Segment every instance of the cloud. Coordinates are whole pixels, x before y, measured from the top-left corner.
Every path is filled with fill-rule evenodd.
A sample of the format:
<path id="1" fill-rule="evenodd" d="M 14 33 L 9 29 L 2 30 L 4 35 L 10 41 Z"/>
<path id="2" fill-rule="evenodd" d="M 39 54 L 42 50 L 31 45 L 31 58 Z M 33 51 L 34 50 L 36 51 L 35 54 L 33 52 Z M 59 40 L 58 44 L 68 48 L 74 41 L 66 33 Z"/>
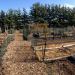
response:
<path id="1" fill-rule="evenodd" d="M 74 6 L 66 3 L 63 5 L 60 6 L 62 7 L 64 6 L 68 7 L 73 8 Z"/>

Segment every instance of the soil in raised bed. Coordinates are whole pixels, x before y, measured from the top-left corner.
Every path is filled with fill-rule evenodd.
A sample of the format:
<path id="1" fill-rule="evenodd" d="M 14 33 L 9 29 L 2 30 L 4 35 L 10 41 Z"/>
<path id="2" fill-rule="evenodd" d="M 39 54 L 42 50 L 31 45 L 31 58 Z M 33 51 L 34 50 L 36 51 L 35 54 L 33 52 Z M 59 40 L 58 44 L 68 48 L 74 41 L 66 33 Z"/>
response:
<path id="1" fill-rule="evenodd" d="M 70 57 L 62 60 L 59 60 L 60 64 L 60 74 L 63 75 L 75 75 L 75 60 Z M 52 61 L 54 62 L 46 63 L 48 67 L 47 66 L 47 71 L 48 75 L 59 75 L 59 72 L 58 61 Z"/>
<path id="2" fill-rule="evenodd" d="M 45 50 L 45 60 L 46 58 L 49 59 L 53 59 L 58 57 L 62 57 L 71 55 L 71 54 L 75 53 L 75 46 L 71 46 L 69 47 L 63 47 L 59 48 L 49 49 Z M 39 60 L 43 59 L 44 54 L 44 50 L 42 51 L 43 50 L 39 51 L 41 50 L 36 50 L 37 55 L 39 59 Z"/>

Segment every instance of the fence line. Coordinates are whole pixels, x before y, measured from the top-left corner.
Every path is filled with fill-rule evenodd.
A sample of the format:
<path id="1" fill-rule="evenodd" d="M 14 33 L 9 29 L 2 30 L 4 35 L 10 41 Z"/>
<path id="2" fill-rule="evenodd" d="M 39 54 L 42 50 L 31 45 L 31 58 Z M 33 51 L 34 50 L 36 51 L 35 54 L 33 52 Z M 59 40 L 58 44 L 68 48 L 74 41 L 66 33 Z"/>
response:
<path id="1" fill-rule="evenodd" d="M 0 68 L 2 65 L 2 58 L 6 51 L 7 51 L 7 47 L 10 42 L 14 40 L 15 40 L 15 34 L 16 30 L 13 34 L 13 36 L 9 35 L 6 35 L 5 39 L 4 40 L 4 41 L 1 46 L 0 57 Z"/>

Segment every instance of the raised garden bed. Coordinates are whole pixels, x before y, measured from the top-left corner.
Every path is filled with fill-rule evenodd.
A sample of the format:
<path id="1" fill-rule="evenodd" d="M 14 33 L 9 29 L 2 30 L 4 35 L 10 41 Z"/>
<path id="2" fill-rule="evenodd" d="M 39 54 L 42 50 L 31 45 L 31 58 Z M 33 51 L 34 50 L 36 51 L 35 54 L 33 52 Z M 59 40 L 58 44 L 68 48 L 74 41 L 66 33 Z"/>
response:
<path id="1" fill-rule="evenodd" d="M 47 45 L 46 48 L 45 47 L 45 45 L 41 46 L 34 46 L 34 52 L 36 52 L 36 54 L 39 60 L 42 61 L 43 61 L 44 52 L 44 48 L 45 50 L 45 55 L 44 59 L 46 60 L 47 58 L 48 62 L 50 60 L 62 59 L 61 58 L 69 57 L 73 54 L 75 53 L 75 42 L 70 42 L 72 43 L 67 43 L 57 44 Z"/>

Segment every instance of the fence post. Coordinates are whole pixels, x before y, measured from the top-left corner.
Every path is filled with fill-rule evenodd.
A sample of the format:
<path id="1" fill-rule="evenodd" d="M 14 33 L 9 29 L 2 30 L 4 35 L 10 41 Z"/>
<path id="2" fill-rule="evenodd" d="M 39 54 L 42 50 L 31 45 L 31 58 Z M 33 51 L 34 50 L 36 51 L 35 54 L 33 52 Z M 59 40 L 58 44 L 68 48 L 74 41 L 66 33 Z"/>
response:
<path id="1" fill-rule="evenodd" d="M 31 37 L 31 46 L 33 46 L 33 39 Z"/>
<path id="2" fill-rule="evenodd" d="M 72 26 L 72 34 L 74 37 L 74 26 Z"/>
<path id="3" fill-rule="evenodd" d="M 67 36 L 67 43 L 68 41 L 68 34 Z M 67 27 L 67 31 L 68 33 L 68 29 Z"/>
<path id="4" fill-rule="evenodd" d="M 36 53 L 36 47 L 35 49 L 35 55 Z"/>
<path id="5" fill-rule="evenodd" d="M 15 34 L 16 30 L 14 33 L 14 41 L 15 39 Z"/>
<path id="6" fill-rule="evenodd" d="M 53 41 L 54 39 L 54 26 L 53 28 Z"/>
<path id="7" fill-rule="evenodd" d="M 44 50 L 43 61 L 44 62 L 45 53 L 46 45 L 46 39 L 45 41 L 45 46 Z"/>
<path id="8" fill-rule="evenodd" d="M 38 34 L 38 30 L 37 28 L 37 32 Z"/>
<path id="9" fill-rule="evenodd" d="M 47 66 L 48 68 L 47 57 L 46 59 L 46 74 L 47 72 Z"/>
<path id="10" fill-rule="evenodd" d="M 60 75 L 60 62 L 58 61 L 59 73 L 59 75 Z"/>
<path id="11" fill-rule="evenodd" d="M 74 28 L 73 26 L 73 30 L 74 36 L 75 38 Z M 73 41 L 74 41 L 74 40 L 73 39 Z"/>
<path id="12" fill-rule="evenodd" d="M 56 24 L 55 27 L 55 32 L 57 32 L 56 29 Z"/>
<path id="13" fill-rule="evenodd" d="M 3 50 L 3 43 L 2 46 L 2 53 L 1 51 L 2 55 L 2 57 L 4 53 Z"/>
<path id="14" fill-rule="evenodd" d="M 6 37 L 6 41 L 5 52 L 6 52 L 7 48 L 6 50 L 7 46 L 7 39 Z"/>
<path id="15" fill-rule="evenodd" d="M 43 39 L 42 41 L 42 57 L 43 55 Z"/>
<path id="16" fill-rule="evenodd" d="M 2 66 L 2 62 L 3 50 L 3 43 L 1 47 L 0 58 L 0 68 Z"/>

